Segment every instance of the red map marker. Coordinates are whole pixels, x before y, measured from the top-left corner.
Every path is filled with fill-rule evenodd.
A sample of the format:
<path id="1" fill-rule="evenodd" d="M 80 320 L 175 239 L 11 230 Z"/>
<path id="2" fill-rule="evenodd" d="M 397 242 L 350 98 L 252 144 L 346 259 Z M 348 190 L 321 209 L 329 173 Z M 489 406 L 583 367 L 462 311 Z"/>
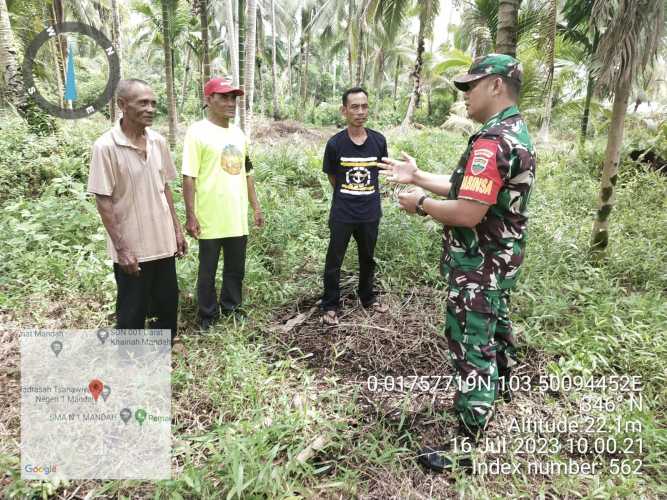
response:
<path id="1" fill-rule="evenodd" d="M 97 401 L 103 389 L 103 384 L 100 380 L 96 379 L 92 379 L 94 380 L 91 380 L 88 386 L 89 390 L 91 393 L 95 401 Z"/>

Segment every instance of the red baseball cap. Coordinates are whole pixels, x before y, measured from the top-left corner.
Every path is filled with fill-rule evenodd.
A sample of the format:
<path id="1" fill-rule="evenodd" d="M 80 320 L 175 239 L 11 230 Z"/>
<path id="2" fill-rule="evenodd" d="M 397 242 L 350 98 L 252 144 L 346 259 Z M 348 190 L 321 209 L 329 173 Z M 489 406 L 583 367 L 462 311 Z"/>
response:
<path id="1" fill-rule="evenodd" d="M 209 96 L 215 93 L 225 94 L 226 93 L 233 93 L 237 96 L 241 96 L 245 94 L 241 89 L 233 86 L 231 81 L 223 78 L 213 78 L 208 81 L 204 87 L 204 95 L 208 97 Z"/>

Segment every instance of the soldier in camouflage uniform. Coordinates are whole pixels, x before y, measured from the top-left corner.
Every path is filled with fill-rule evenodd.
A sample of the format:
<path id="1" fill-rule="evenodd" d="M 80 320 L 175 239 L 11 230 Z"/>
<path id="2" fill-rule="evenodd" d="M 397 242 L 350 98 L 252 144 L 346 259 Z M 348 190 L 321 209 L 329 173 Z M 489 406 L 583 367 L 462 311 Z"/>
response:
<path id="1" fill-rule="evenodd" d="M 469 117 L 484 124 L 471 138 L 454 172 L 449 178 L 419 170 L 413 158 L 403 153 L 403 161 L 385 159 L 384 167 L 390 181 L 415 185 L 419 187 L 399 196 L 400 206 L 408 212 L 431 216 L 444 224 L 442 270 L 449 278 L 445 332 L 452 360 L 460 379 L 455 405 L 462 433 L 474 438 L 484 429 L 492 413 L 494 400 L 503 386 L 501 378 L 507 380 L 513 363 L 516 343 L 508 313 L 509 292 L 513 288 L 524 256 L 528 202 L 535 175 L 535 153 L 527 128 L 516 106 L 522 80 L 521 63 L 508 55 L 491 54 L 475 59 L 467 74 L 455 78 L 454 83 L 464 94 Z M 452 466 L 452 461 L 432 448 L 425 448 L 420 455 L 420 462 L 432 469 L 441 471 Z M 421 188 L 448 198 L 441 200 L 431 199 Z"/>

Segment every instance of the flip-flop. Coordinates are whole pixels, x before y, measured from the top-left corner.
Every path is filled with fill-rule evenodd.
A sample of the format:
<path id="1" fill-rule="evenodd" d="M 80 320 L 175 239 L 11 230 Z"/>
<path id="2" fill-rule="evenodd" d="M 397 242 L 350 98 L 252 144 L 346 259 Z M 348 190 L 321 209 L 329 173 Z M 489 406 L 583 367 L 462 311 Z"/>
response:
<path id="1" fill-rule="evenodd" d="M 339 324 L 339 320 L 336 311 L 330 310 L 331 311 L 326 311 L 322 316 L 322 321 L 325 325 L 330 326 L 335 326 Z"/>

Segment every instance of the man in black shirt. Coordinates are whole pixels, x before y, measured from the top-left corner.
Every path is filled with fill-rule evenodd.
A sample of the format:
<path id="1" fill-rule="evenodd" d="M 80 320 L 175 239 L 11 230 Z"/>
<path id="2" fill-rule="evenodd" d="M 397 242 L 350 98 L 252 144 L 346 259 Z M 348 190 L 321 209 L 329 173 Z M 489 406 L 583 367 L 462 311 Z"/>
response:
<path id="1" fill-rule="evenodd" d="M 351 235 L 357 241 L 360 273 L 358 295 L 363 306 L 379 312 L 386 312 L 389 308 L 377 300 L 373 288 L 375 262 L 373 258 L 381 212 L 377 162 L 387 154 L 387 144 L 384 135 L 363 126 L 368 117 L 368 96 L 364 88 L 356 87 L 348 90 L 343 94 L 341 111 L 347 122 L 347 127 L 327 141 L 323 162 L 323 171 L 327 173 L 334 191 L 329 220 L 330 240 L 326 258 L 324 277 L 324 294 L 322 300 L 323 322 L 328 325 L 338 325 L 338 311 L 340 295 L 340 269 Z"/>

